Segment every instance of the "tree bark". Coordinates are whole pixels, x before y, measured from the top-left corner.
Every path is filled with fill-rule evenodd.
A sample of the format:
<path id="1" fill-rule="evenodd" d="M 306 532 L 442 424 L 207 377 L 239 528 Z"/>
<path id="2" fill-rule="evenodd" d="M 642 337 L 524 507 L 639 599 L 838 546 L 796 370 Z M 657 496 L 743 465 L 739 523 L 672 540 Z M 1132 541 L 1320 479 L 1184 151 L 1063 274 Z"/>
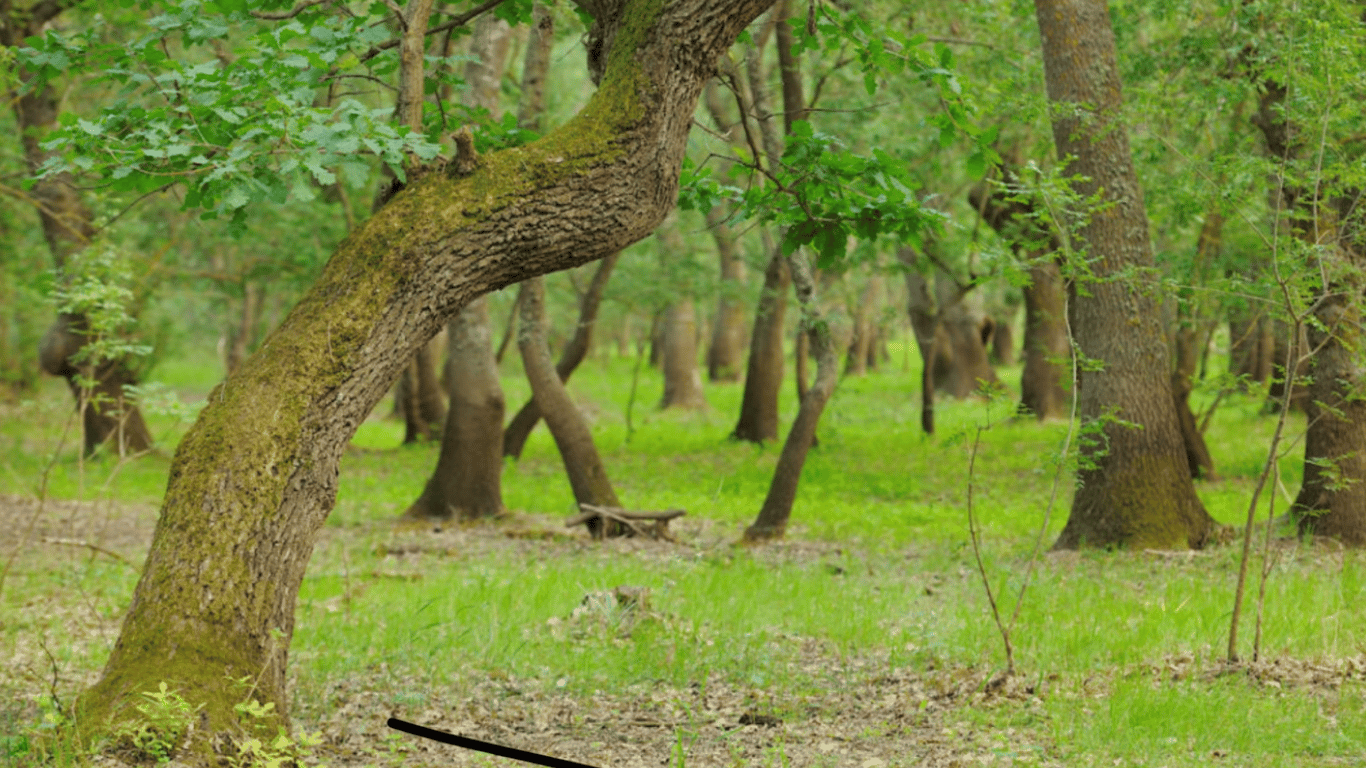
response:
<path id="1" fill-rule="evenodd" d="M 117 641 L 99 681 L 79 698 L 78 721 L 89 733 L 100 729 L 164 680 L 192 703 L 203 704 L 190 752 L 176 759 L 200 765 L 217 764 L 209 737 L 239 728 L 233 706 L 243 699 L 230 680 L 248 675 L 257 683 L 252 697 L 273 704 L 280 721 L 287 719 L 286 670 L 297 592 L 317 535 L 335 500 L 339 462 L 348 440 L 403 367 L 454 313 L 476 297 L 528 278 L 599 259 L 650 234 L 675 203 L 679 171 L 698 95 L 720 56 L 744 27 L 769 5 L 768 0 L 601 0 L 583 5 L 598 14 L 591 40 L 600 41 L 590 62 L 602 84 L 575 118 L 534 143 L 486 156 L 469 175 L 440 171 L 412 175 L 410 184 L 339 246 L 317 281 L 259 349 L 216 390 L 177 449 L 152 544 Z"/>
<path id="2" fill-rule="evenodd" d="M 933 434 L 935 429 L 935 413 L 936 371 L 941 368 L 947 370 L 949 363 L 947 338 L 939 322 L 939 311 L 936 298 L 926 277 L 920 273 L 917 264 L 918 256 L 911 246 L 902 246 L 898 251 L 898 259 L 902 266 L 907 292 L 907 311 L 922 362 L 921 377 L 921 428 L 926 435 Z"/>
<path id="3" fill-rule="evenodd" d="M 1361 396 L 1366 383 L 1359 350 L 1366 339 L 1361 320 L 1361 287 L 1352 285 L 1353 279 L 1344 275 L 1343 281 L 1321 296 L 1315 315 L 1320 324 L 1311 324 L 1307 336 L 1313 350 L 1312 377 L 1305 409 L 1310 422 L 1305 437 L 1304 481 L 1291 509 L 1302 535 L 1327 536 L 1353 547 L 1366 546 L 1366 401 Z"/>
<path id="4" fill-rule="evenodd" d="M 875 270 L 868 278 L 853 314 L 853 335 L 846 358 L 845 375 L 865 376 L 871 364 L 875 367 L 876 354 L 875 343 L 877 336 L 877 320 L 880 310 L 883 282 L 882 275 Z"/>
<path id="5" fill-rule="evenodd" d="M 520 291 L 519 303 L 521 318 L 518 343 L 526 372 L 538 410 L 543 414 L 560 454 L 577 503 L 609 507 L 621 507 L 597 450 L 587 423 L 570 397 L 551 361 L 546 332 L 547 328 L 543 280 L 537 276 L 524 282 Z M 590 522 L 590 531 L 596 539 L 600 535 Z M 607 535 L 620 535 L 622 531 L 609 530 Z"/>
<path id="6" fill-rule="evenodd" d="M 662 364 L 664 383 L 664 392 L 659 405 L 661 409 L 675 408 L 700 409 L 706 406 L 697 359 L 697 322 L 693 301 L 686 297 L 674 302 L 665 310 L 663 320 L 663 343 Z"/>
<path id="7" fill-rule="evenodd" d="M 936 273 L 936 290 L 938 294 L 939 324 L 948 340 L 950 364 L 947 371 L 936 371 L 936 382 L 939 389 L 955 398 L 963 399 L 1000 386 L 999 378 L 990 362 L 987 349 L 994 323 L 985 314 L 980 292 L 965 289 L 941 270 Z"/>
<path id="8" fill-rule="evenodd" d="M 798 413 L 784 443 L 767 495 L 755 522 L 745 530 L 744 539 L 748 542 L 759 542 L 782 538 L 789 521 L 805 459 L 814 443 L 819 420 L 839 380 L 839 363 L 851 336 L 847 317 L 828 317 L 820 308 L 812 270 L 801 249 L 787 259 L 803 314 L 803 331 L 809 335 L 813 352 L 817 360 L 817 375 L 800 402 Z"/>
<path id="9" fill-rule="evenodd" d="M 544 2 L 537 1 L 533 8 L 532 19 L 524 61 L 518 117 L 518 126 L 524 129 L 539 132 L 544 130 L 545 85 L 551 60 L 554 38 L 554 15 Z"/>
<path id="10" fill-rule="evenodd" d="M 554 368 L 561 383 L 566 383 L 591 349 L 593 335 L 606 285 L 621 254 L 617 252 L 604 257 L 596 270 L 588 288 L 581 298 L 579 316 L 574 335 L 565 346 Z M 502 452 L 504 456 L 520 457 L 527 439 L 542 416 L 533 395 L 519 410 L 503 433 Z"/>
<path id="11" fill-rule="evenodd" d="M 1153 268 L 1146 215 L 1122 118 L 1122 96 L 1109 13 L 1103 0 L 1036 0 L 1048 96 L 1054 105 L 1053 129 L 1058 158 L 1071 158 L 1064 172 L 1084 180 L 1072 184 L 1079 199 L 1098 195 L 1103 206 L 1090 212 L 1077 233 L 1096 281 L 1070 296 L 1073 332 L 1081 354 L 1103 367 L 1083 373 L 1079 405 L 1083 421 L 1101 432 L 1081 448 L 1083 464 L 1069 519 L 1054 548 L 1125 546 L 1139 548 L 1201 547 L 1209 540 L 1215 525 L 1195 492 L 1177 422 L 1170 379 L 1171 369 L 1154 287 L 1133 278 L 1113 279 L 1128 271 Z"/>

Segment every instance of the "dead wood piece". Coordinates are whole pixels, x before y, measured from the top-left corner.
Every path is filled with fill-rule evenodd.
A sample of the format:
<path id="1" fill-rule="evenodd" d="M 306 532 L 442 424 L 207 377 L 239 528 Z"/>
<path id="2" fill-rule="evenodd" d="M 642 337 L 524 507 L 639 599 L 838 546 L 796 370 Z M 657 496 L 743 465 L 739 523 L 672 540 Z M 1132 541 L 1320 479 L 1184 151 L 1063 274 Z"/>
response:
<path id="1" fill-rule="evenodd" d="M 687 514 L 685 510 L 679 509 L 660 511 L 635 511 L 584 503 L 579 505 L 582 512 L 566 521 L 565 527 L 571 527 L 582 524 L 588 524 L 595 520 L 601 521 L 600 526 L 589 525 L 589 530 L 594 532 L 594 538 L 600 539 L 608 521 L 616 521 L 628 536 L 640 536 L 658 540 L 677 541 L 668 530 L 668 521 Z"/>

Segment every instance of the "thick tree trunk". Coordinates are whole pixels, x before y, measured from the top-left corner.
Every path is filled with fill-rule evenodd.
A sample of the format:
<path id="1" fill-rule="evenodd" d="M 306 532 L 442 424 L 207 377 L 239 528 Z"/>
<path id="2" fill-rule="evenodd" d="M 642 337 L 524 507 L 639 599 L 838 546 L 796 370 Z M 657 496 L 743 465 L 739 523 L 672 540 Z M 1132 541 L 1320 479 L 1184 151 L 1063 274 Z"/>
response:
<path id="1" fill-rule="evenodd" d="M 1122 97 L 1109 14 L 1104 0 L 1036 0 L 1048 94 L 1054 105 L 1053 130 L 1059 158 L 1071 158 L 1065 173 L 1085 180 L 1072 185 L 1081 200 L 1099 194 L 1103 206 L 1091 211 L 1079 231 L 1095 281 L 1071 297 L 1072 328 L 1080 353 L 1104 367 L 1084 372 L 1079 403 L 1082 418 L 1103 432 L 1082 447 L 1083 465 L 1069 518 L 1055 548 L 1122 546 L 1163 548 L 1204 546 L 1215 527 L 1194 489 L 1173 404 L 1169 359 L 1154 287 L 1131 278 L 1113 279 L 1128 271 L 1150 269 L 1153 263 L 1145 210 L 1121 116 Z"/>
<path id="2" fill-rule="evenodd" d="M 567 381 L 591 349 L 593 334 L 607 283 L 620 256 L 618 252 L 604 257 L 599 264 L 587 290 L 580 299 L 580 309 L 575 334 L 566 345 L 555 367 L 558 378 L 562 383 Z M 519 457 L 530 434 L 542 416 L 533 395 L 519 410 L 503 433 L 502 452 L 504 456 Z"/>
<path id="3" fill-rule="evenodd" d="M 815 380 L 800 402 L 798 413 L 780 454 L 767 495 L 755 522 L 745 530 L 744 538 L 748 543 L 783 538 L 790 517 L 806 456 L 814 443 L 819 420 L 838 382 L 840 360 L 849 341 L 850 331 L 848 318 L 827 316 L 821 311 L 811 268 L 800 248 L 788 259 L 793 281 L 803 312 L 803 330 L 811 337 L 811 347 L 817 359 L 817 372 Z"/>
<path id="4" fill-rule="evenodd" d="M 784 371 L 784 322 L 790 278 L 788 266 L 780 251 L 767 241 L 765 246 L 772 255 L 765 271 L 764 281 L 756 310 L 739 419 L 732 435 L 733 439 L 759 443 L 776 440 L 778 435 L 778 399 Z"/>
<path id="5" fill-rule="evenodd" d="M 663 320 L 663 343 L 662 364 L 664 383 L 664 392 L 659 405 L 661 409 L 673 408 L 694 409 L 705 408 L 706 404 L 697 358 L 697 324 L 694 304 L 691 299 L 680 299 L 672 304 L 665 310 Z"/>
<path id="6" fill-rule="evenodd" d="M 83 451 L 88 456 L 106 442 L 112 442 L 119 456 L 151 450 L 153 444 L 150 434 L 136 405 L 128 399 L 126 388 L 138 382 L 124 359 L 103 360 L 92 363 L 77 360 L 78 353 L 87 345 L 86 320 L 82 315 L 60 314 L 40 343 L 39 362 L 46 372 L 66 379 L 82 421 Z"/>
<path id="7" fill-rule="evenodd" d="M 533 397 L 545 419 L 560 454 L 577 503 L 609 507 L 621 507 L 597 450 L 587 423 L 570 397 L 552 363 L 546 333 L 547 328 L 543 279 L 536 277 L 523 282 L 520 292 L 519 303 L 521 319 L 518 343 L 527 377 L 533 392 Z M 621 531 L 609 530 L 607 535 L 619 535 Z M 599 533 L 590 526 L 595 538 Z"/>
<path id="8" fill-rule="evenodd" d="M 419 497 L 403 514 L 410 519 L 471 520 L 496 516 L 504 511 L 501 490 L 502 453 L 501 440 L 505 402 L 493 353 L 486 295 L 468 303 L 448 325 L 446 376 L 450 401 L 437 465 Z"/>
<path id="9" fill-rule="evenodd" d="M 1321 326 L 1310 326 L 1308 341 L 1313 345 L 1312 376 L 1306 407 L 1309 423 L 1305 438 L 1304 480 L 1292 509 L 1301 533 L 1334 538 L 1351 547 L 1366 546 L 1366 449 L 1366 402 L 1361 393 L 1366 390 L 1366 375 L 1361 362 L 1361 345 L 1366 339 L 1362 326 L 1360 289 L 1348 289 L 1350 277 L 1321 299 L 1315 315 Z"/>
<path id="10" fill-rule="evenodd" d="M 190 702 L 204 705 L 189 753 L 176 760 L 210 766 L 213 736 L 238 728 L 233 706 L 242 700 L 230 681 L 251 676 L 255 699 L 273 704 L 282 721 L 287 715 L 286 670 L 297 592 L 317 535 L 335 500 L 339 461 L 350 437 L 407 362 L 455 312 L 476 297 L 528 278 L 599 259 L 650 234 L 675 203 L 678 175 L 697 98 L 720 56 L 744 27 L 770 4 L 767 0 L 606 0 L 586 5 L 601 15 L 592 37 L 605 43 L 591 62 L 602 84 L 577 117 L 533 144 L 488 155 L 469 176 L 436 171 L 419 177 L 342 243 L 315 284 L 253 355 L 215 391 L 177 450 L 153 541 L 119 636 L 100 679 L 76 704 L 83 729 L 96 732 L 165 680 Z"/>

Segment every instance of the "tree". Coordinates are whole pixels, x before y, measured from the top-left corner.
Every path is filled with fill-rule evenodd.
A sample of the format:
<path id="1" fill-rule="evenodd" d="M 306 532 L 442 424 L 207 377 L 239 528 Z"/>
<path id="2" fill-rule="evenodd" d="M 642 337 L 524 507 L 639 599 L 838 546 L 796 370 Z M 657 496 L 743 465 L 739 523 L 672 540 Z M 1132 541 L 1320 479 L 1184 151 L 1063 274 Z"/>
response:
<path id="1" fill-rule="evenodd" d="M 90 319 L 79 312 L 61 312 L 40 343 L 39 360 L 46 373 L 65 378 L 81 413 L 85 453 L 89 453 L 116 435 L 119 453 L 146 451 L 153 442 L 138 408 L 129 399 L 125 388 L 138 383 L 131 361 L 122 355 L 93 360 L 86 350 L 93 340 Z M 27 195 L 38 213 L 53 262 L 59 272 L 69 269 L 71 257 L 87 246 L 96 234 L 93 213 L 67 174 L 54 174 L 38 179 Z M 34 174 L 49 160 L 50 154 L 42 145 L 43 134 L 56 125 L 59 109 L 57 90 L 26 67 L 18 71 L 19 88 L 7 94 L 14 114 L 29 172 Z M 36 35 L 69 5 L 61 2 L 44 2 L 25 7 L 6 4 L 0 8 L 0 45 L 13 49 L 20 47 L 26 38 Z"/>
<path id="2" fill-rule="evenodd" d="M 588 39 L 589 67 L 601 85 L 574 119 L 531 144 L 408 174 L 408 185 L 339 247 L 316 283 L 254 354 L 216 390 L 176 452 L 154 539 L 122 630 L 101 678 L 78 702 L 80 722 L 88 729 L 101 729 L 110 715 L 124 716 L 137 694 L 167 680 L 189 701 L 205 705 L 191 748 L 194 763 L 212 764 L 210 735 L 236 729 L 230 678 L 253 677 L 254 695 L 286 719 L 285 674 L 296 596 L 309 553 L 335 499 L 339 459 L 349 438 L 414 353 L 459 309 L 482 294 L 541 274 L 593 261 L 648 235 L 674 205 L 687 132 L 701 88 L 715 70 L 716 59 L 770 3 L 766 0 L 585 0 L 577 5 L 594 19 Z"/>
<path id="3" fill-rule="evenodd" d="M 418 499 L 404 512 L 404 517 L 469 520 L 499 515 L 504 510 L 501 491 L 503 420 L 506 405 L 494 355 L 487 296 L 481 296 L 467 303 L 447 325 L 446 387 L 449 405 L 446 414 L 437 466 Z M 495 120 L 500 116 L 499 95 L 510 35 L 508 22 L 487 14 L 476 20 L 465 75 L 468 106 L 485 109 Z M 405 59 L 404 66 L 415 66 L 421 73 L 421 58 L 410 65 Z M 410 22 L 409 35 L 415 30 Z"/>
<path id="4" fill-rule="evenodd" d="M 1122 99 L 1113 32 L 1104 0 L 1036 0 L 1048 97 L 1053 104 L 1053 131 L 1058 157 L 1064 160 L 1077 197 L 1098 203 L 1085 212 L 1076 239 L 1091 278 L 1083 286 L 1074 285 L 1069 307 L 1073 331 L 1080 353 L 1090 362 L 1082 375 L 1079 410 L 1092 431 L 1082 448 L 1078 484 L 1067 524 L 1055 545 L 1060 550 L 1082 546 L 1201 547 L 1210 539 L 1215 525 L 1195 492 L 1173 406 L 1168 353 L 1161 324 L 1157 288 L 1146 275 L 1153 265 L 1146 214 L 1122 120 Z"/>

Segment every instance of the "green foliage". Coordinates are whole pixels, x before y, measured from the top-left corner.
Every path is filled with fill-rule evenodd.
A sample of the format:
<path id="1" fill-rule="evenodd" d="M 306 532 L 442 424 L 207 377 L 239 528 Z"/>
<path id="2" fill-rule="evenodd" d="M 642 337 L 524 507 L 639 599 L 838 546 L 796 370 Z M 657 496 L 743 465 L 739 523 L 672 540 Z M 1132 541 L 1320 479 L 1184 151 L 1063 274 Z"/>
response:
<path id="1" fill-rule="evenodd" d="M 112 190 L 140 194 L 184 183 L 183 208 L 203 210 L 205 218 L 227 218 L 240 233 L 250 205 L 311 196 L 310 186 L 342 183 L 358 189 L 372 180 L 372 157 L 384 162 L 402 181 L 406 156 L 434 159 L 448 121 L 487 123 L 487 114 L 437 102 L 429 106 L 422 134 L 392 123 L 392 110 L 366 90 L 337 92 L 337 83 L 384 81 L 399 66 L 386 21 L 390 9 L 378 2 L 339 13 L 329 4 L 315 5 L 285 20 L 264 20 L 276 3 L 179 1 L 145 6 L 155 14 L 141 23 L 144 32 L 126 39 L 103 40 L 96 32 L 69 34 L 54 30 L 28 40 L 18 54 L 21 63 L 39 75 L 31 87 L 59 77 L 80 76 L 114 92 L 90 117 L 67 111 L 45 145 L 60 154 L 45 165 L 43 173 L 91 173 L 107 180 Z M 452 65 L 461 58 L 428 57 L 429 87 L 437 89 L 459 84 Z M 529 18 L 530 0 L 500 5 L 498 15 L 514 21 Z M 486 142 L 491 145 L 525 140 L 525 135 L 504 122 Z"/>
<path id="2" fill-rule="evenodd" d="M 114 726 L 111 733 L 117 748 L 131 752 L 136 761 L 153 761 L 160 765 L 169 762 L 180 748 L 200 707 L 192 705 L 177 692 L 169 689 L 166 683 L 161 682 L 158 691 L 142 692 L 143 701 L 134 706 L 140 716 Z"/>
<path id="3" fill-rule="evenodd" d="M 151 353 L 150 347 L 135 343 L 129 336 L 136 326 L 136 319 L 131 312 L 135 297 L 131 285 L 133 278 L 128 258 L 115 248 L 97 244 L 84 249 L 70 258 L 65 268 L 56 275 L 52 288 L 52 298 L 58 312 L 83 317 L 84 325 L 79 330 L 87 340 L 73 360 L 85 366 L 97 366 L 107 361 L 144 356 Z"/>

